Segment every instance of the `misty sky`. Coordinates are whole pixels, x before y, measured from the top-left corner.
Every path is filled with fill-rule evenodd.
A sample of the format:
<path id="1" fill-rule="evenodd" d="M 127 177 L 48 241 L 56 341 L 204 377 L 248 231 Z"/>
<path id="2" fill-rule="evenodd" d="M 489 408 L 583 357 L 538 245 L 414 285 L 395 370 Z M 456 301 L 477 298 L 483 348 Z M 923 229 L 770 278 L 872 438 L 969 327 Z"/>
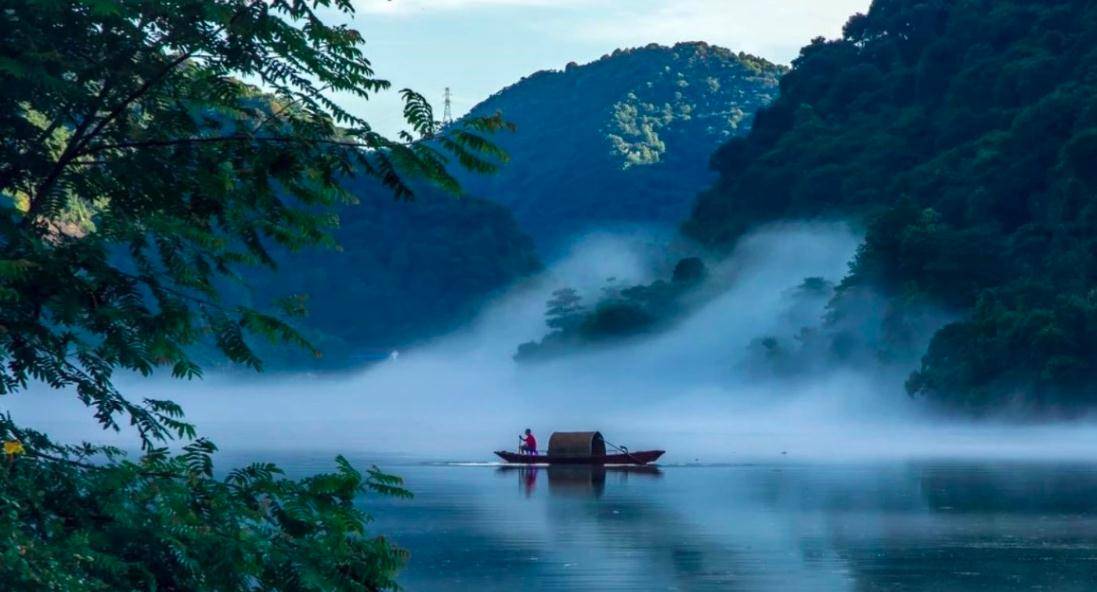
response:
<path id="1" fill-rule="evenodd" d="M 617 48 L 641 46 L 653 42 L 670 44 L 681 41 L 703 41 L 759 55 L 785 64 L 795 57 L 799 48 L 816 36 L 836 37 L 849 15 L 867 10 L 869 0 L 355 0 L 358 13 L 352 24 L 366 36 L 368 54 L 380 76 L 392 80 L 395 89 L 410 87 L 426 95 L 439 108 L 444 87 L 453 87 L 455 116 L 461 114 L 494 92 L 537 70 L 561 68 L 570 61 L 589 62 Z M 367 104 L 343 101 L 357 113 L 367 115 L 379 130 L 391 133 L 400 127 L 399 102 L 395 91 L 389 91 Z"/>

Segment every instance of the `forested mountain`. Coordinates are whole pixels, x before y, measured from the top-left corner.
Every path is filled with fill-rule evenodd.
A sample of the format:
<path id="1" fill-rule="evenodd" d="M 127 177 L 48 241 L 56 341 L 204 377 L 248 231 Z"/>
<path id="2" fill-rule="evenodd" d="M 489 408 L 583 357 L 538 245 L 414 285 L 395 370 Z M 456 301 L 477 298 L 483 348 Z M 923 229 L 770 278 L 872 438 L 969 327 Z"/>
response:
<path id="1" fill-rule="evenodd" d="M 936 333 L 907 389 L 913 394 L 972 410 L 996 409 L 1018 401 L 1043 408 L 1076 408 L 1097 403 L 1097 100 L 1097 3 L 1085 0 L 875 0 L 868 14 L 852 17 L 838 41 L 817 40 L 805 48 L 781 83 L 779 100 L 757 115 L 751 135 L 727 143 L 712 159 L 720 180 L 701 196 L 684 230 L 713 248 L 724 249 L 750 228 L 774 219 L 851 216 L 868 222 L 867 238 L 832 307 L 836 319 L 851 312 L 857 291 L 870 286 L 891 296 L 883 333 L 900 341 L 914 303 L 930 301 L 956 312 L 960 318 Z"/>
<path id="2" fill-rule="evenodd" d="M 314 363 L 302 352 L 288 352 L 283 348 L 266 353 L 276 365 L 338 366 L 385 356 L 392 350 L 456 327 L 461 320 L 467 320 L 490 295 L 540 268 L 531 239 L 520 229 L 504 206 L 469 196 L 454 196 L 429 187 L 418 188 L 413 201 L 398 201 L 376 182 L 359 176 L 348 183 L 359 202 L 340 211 L 340 225 L 335 234 L 339 250 L 316 249 L 278 255 L 279 268 L 249 277 L 253 300 L 259 303 L 289 294 L 308 294 L 308 315 L 297 323 L 325 356 Z"/>
<path id="3" fill-rule="evenodd" d="M 442 332 L 471 316 L 486 297 L 541 266 L 526 231 L 539 239 L 544 252 L 571 233 L 623 223 L 679 224 L 697 192 L 715 178 L 707 166 L 711 151 L 728 139 L 749 129 L 752 112 L 773 99 L 781 68 L 757 58 L 698 43 L 618 51 L 591 64 L 535 74 L 503 90 L 474 108 L 470 116 L 502 114 L 517 130 L 491 137 L 511 157 L 497 174 L 458 174 L 466 195 L 458 198 L 424 187 L 413 202 L 396 202 L 375 183 L 351 182 L 360 203 L 343 209 L 337 238 L 342 250 L 335 252 L 314 251 L 279 256 L 280 270 L 253 278 L 252 301 L 290 293 L 307 293 L 309 316 L 298 323 L 324 353 L 323 367 L 383 356 L 390 350 Z M 266 354 L 277 365 L 313 364 L 306 355 L 272 351 Z"/>
<path id="4" fill-rule="evenodd" d="M 472 116 L 499 113 L 517 126 L 517 131 L 495 139 L 512 156 L 509 164 L 497 175 L 462 179 L 471 192 L 511 207 L 523 228 L 543 247 L 551 249 L 560 239 L 589 228 L 603 228 L 618 223 L 659 223 L 673 226 L 685 218 L 696 193 L 714 181 L 708 163 L 711 153 L 730 138 L 748 131 L 755 110 L 773 100 L 782 68 L 755 57 L 702 43 L 684 43 L 669 47 L 651 45 L 638 49 L 620 50 L 587 65 L 568 64 L 563 71 L 540 71 L 503 90 L 472 109 Z"/>

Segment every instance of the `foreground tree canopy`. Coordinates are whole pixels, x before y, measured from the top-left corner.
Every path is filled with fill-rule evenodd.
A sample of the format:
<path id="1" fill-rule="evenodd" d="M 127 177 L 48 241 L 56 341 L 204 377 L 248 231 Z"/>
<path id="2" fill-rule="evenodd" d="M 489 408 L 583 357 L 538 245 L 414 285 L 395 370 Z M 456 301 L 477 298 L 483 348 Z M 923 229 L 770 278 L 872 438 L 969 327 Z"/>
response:
<path id="1" fill-rule="evenodd" d="M 366 489 L 402 494 L 398 481 L 375 471 L 362 475 L 340 459 L 338 472 L 301 481 L 284 480 L 275 466 L 255 465 L 215 480 L 211 460 L 213 445 L 199 438 L 172 401 L 130 400 L 115 388 L 112 377 L 119 370 L 150 375 L 159 367 L 182 379 L 201 375 L 187 348 L 199 342 L 211 343 L 233 362 L 261 368 L 251 341 L 255 336 L 311 348 L 286 321 L 303 310 L 300 298 L 287 298 L 268 311 L 226 304 L 219 294 L 249 265 L 275 266 L 271 250 L 331 244 L 337 206 L 353 201 L 339 181 L 351 175 L 373 176 L 398 198 L 411 199 L 414 178 L 457 191 L 445 167 L 450 160 L 477 171 L 492 171 L 504 156 L 484 136 L 504 125 L 497 117 L 470 119 L 441 132 L 425 99 L 403 90 L 409 132 L 390 140 L 325 97 L 335 91 L 366 99 L 389 84 L 374 77 L 355 29 L 326 24 L 317 11 L 352 13 L 350 0 L 89 0 L 64 2 L 17 0 L 0 2 L 0 316 L 0 395 L 8 397 L 39 383 L 74 393 L 106 429 L 134 429 L 145 453 L 129 462 L 116 450 L 59 444 L 5 416 L 0 421 L 6 457 L 0 471 L 0 582 L 17 590 L 368 590 L 388 588 L 404 556 L 381 539 L 368 536 L 353 498 Z M 181 455 L 170 455 L 164 446 L 171 437 L 190 441 Z"/>
<path id="2" fill-rule="evenodd" d="M 891 296 L 891 326 L 901 326 L 907 304 L 930 299 L 963 317 L 938 332 L 908 385 L 910 392 L 972 410 L 992 410 L 1018 400 L 1044 408 L 1079 408 L 1097 403 L 1097 174 L 1097 4 L 1082 0 L 876 0 L 867 15 L 852 17 L 839 41 L 817 40 L 805 48 L 782 83 L 780 99 L 758 114 L 750 137 L 731 141 L 712 158 L 721 180 L 699 200 L 685 231 L 715 248 L 727 246 L 751 226 L 781 218 L 856 216 L 871 221 L 866 241 L 834 305 L 840 314 L 843 296 L 866 284 L 884 288 Z"/>

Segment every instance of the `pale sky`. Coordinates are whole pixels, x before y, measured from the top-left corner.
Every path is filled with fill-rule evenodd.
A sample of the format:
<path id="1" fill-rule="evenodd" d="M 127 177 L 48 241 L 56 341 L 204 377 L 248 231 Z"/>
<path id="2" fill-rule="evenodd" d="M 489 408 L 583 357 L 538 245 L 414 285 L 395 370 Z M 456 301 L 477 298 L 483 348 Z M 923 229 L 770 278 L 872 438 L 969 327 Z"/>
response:
<path id="1" fill-rule="evenodd" d="M 452 86 L 454 111 L 457 117 L 494 92 L 540 69 L 560 69 L 570 61 L 586 63 L 618 48 L 642 46 L 652 42 L 671 44 L 681 41 L 703 41 L 738 51 L 750 52 L 776 62 L 787 63 L 797 55 L 798 49 L 816 36 L 837 37 L 849 15 L 867 10 L 870 0 L 355 0 L 358 12 L 351 24 L 367 38 L 367 52 L 379 76 L 393 81 L 393 89 L 366 103 L 344 101 L 355 113 L 367 115 L 379 130 L 390 133 L 400 129 L 398 90 L 408 86 L 426 95 L 440 112 L 443 88 Z"/>

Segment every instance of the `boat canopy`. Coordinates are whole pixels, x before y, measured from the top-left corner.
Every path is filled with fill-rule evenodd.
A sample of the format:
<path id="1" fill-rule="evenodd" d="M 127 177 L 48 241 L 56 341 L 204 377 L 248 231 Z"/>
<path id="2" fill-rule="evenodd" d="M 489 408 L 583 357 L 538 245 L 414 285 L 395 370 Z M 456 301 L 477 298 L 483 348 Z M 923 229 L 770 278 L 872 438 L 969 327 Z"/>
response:
<path id="1" fill-rule="evenodd" d="M 603 437 L 600 432 L 555 432 L 550 436 L 548 456 L 571 457 L 606 456 L 606 449 Z"/>

